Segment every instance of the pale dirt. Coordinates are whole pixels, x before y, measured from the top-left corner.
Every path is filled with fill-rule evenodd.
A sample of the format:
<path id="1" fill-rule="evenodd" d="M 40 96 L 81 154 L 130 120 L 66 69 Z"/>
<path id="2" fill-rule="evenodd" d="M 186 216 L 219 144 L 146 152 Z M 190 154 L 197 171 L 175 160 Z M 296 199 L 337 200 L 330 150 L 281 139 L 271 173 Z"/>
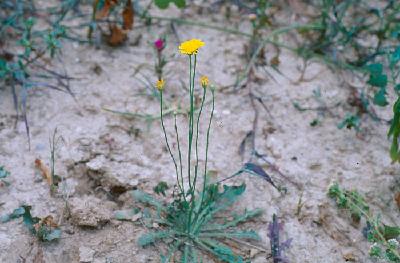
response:
<path id="1" fill-rule="evenodd" d="M 139 223 L 115 221 L 111 216 L 114 210 L 135 206 L 127 191 L 116 198 L 105 194 L 112 189 L 123 191 L 137 188 L 152 194 L 152 188 L 161 180 L 174 184 L 174 169 L 165 148 L 159 121 L 155 121 L 149 126 L 141 118 L 129 119 L 104 111 L 103 108 L 125 111 L 158 114 L 158 102 L 148 96 L 137 96 L 140 91 L 147 90 L 134 74 L 134 69 L 144 62 L 152 66 L 154 58 L 150 45 L 162 32 L 170 32 L 167 27 L 145 29 L 137 29 L 130 33 L 128 42 L 123 47 L 113 48 L 102 45 L 99 50 L 89 46 L 64 43 L 63 62 L 69 74 L 79 79 L 71 84 L 77 101 L 64 93 L 43 91 L 33 93 L 29 100 L 29 121 L 31 129 L 31 148 L 29 152 L 23 121 L 13 128 L 15 114 L 9 89 L 0 89 L 0 164 L 10 171 L 10 187 L 0 187 L 0 215 L 8 213 L 22 204 L 33 205 L 33 215 L 43 217 L 51 214 L 61 226 L 64 234 L 59 242 L 39 245 L 18 219 L 0 225 L 0 262 L 32 262 L 39 249 L 43 250 L 45 262 L 76 262 L 88 260 L 95 262 L 159 262 L 159 253 L 164 247 L 159 245 L 145 249 L 138 247 L 137 238 L 146 231 Z M 337 181 L 346 188 L 355 188 L 367 196 L 374 212 L 382 214 L 384 222 L 399 224 L 397 208 L 393 200 L 394 175 L 398 173 L 397 166 L 390 163 L 386 125 L 365 120 L 362 127 L 368 131 L 364 139 L 359 139 L 353 131 L 337 129 L 339 118 L 326 115 L 318 127 L 311 127 L 309 123 L 318 115 L 315 111 L 300 112 L 292 106 L 293 99 L 310 108 L 318 106 L 312 95 L 313 89 L 320 89 L 327 106 L 346 99 L 349 93 L 343 82 L 343 75 L 318 62 L 312 63 L 307 69 L 305 77 L 312 80 L 295 84 L 301 73 L 302 60 L 290 52 L 282 50 L 279 68 L 282 75 L 268 67 L 269 76 L 261 68 L 256 74 L 262 78 L 257 82 L 248 84 L 265 100 L 270 115 L 257 103 L 260 116 L 256 135 L 256 147 L 289 178 L 301 187 L 296 186 L 275 172 L 269 171 L 274 180 L 288 189 L 287 195 L 281 194 L 260 178 L 244 175 L 228 183 L 247 183 L 246 193 L 234 209 L 261 208 L 265 210 L 261 217 L 245 226 L 254 228 L 263 239 L 256 246 L 267 248 L 267 253 L 258 252 L 251 262 L 272 262 L 266 258 L 270 250 L 267 227 L 275 212 L 285 224 L 282 238 L 293 238 L 292 246 L 285 254 L 290 262 L 309 263 L 345 262 L 345 256 L 354 256 L 356 262 L 371 262 L 367 254 L 369 246 L 361 234 L 361 227 L 352 226 L 347 215 L 338 210 L 326 194 L 331 182 Z M 221 178 L 238 170 L 244 161 L 237 151 L 241 141 L 252 128 L 254 113 L 248 95 L 248 87 L 233 94 L 224 93 L 218 88 L 234 82 L 237 71 L 245 65 L 243 57 L 245 38 L 197 27 L 177 26 L 180 41 L 197 36 L 206 42 L 199 55 L 198 73 L 207 75 L 216 87 L 216 112 L 212 130 L 209 167 Z M 56 173 L 64 177 L 72 190 L 68 202 L 71 207 L 71 218 L 65 220 L 64 199 L 50 196 L 48 185 L 34 169 L 35 157 L 49 163 L 49 138 L 56 126 L 66 142 L 57 151 Z M 178 39 L 170 33 L 166 53 L 174 56 L 169 65 L 166 93 L 170 100 L 173 93 L 178 99 L 187 95 L 179 81 L 186 81 L 186 58 L 177 54 Z M 194 10 L 186 10 L 185 14 L 207 21 L 225 21 L 219 14 L 212 14 L 209 19 L 194 14 Z M 173 136 L 173 118 L 167 117 L 168 135 Z M 163 12 L 155 11 L 163 15 L 180 15 L 175 7 Z M 339 106 L 332 111 L 343 116 L 349 106 Z M 304 205 L 297 216 L 296 211 L 301 194 Z M 92 69 L 97 65 L 103 69 L 98 76 Z M 266 51 L 269 58 L 276 51 L 269 46 Z M 205 121 L 201 126 L 203 141 L 206 127 Z M 389 110 L 377 114 L 390 118 Z M 219 22 L 222 26 L 231 27 L 233 23 Z M 243 23 L 242 30 L 250 29 L 248 24 Z M 186 119 L 180 116 L 179 121 L 182 126 Z M 133 44 L 141 34 L 139 45 Z M 152 82 L 156 78 L 146 72 Z"/>

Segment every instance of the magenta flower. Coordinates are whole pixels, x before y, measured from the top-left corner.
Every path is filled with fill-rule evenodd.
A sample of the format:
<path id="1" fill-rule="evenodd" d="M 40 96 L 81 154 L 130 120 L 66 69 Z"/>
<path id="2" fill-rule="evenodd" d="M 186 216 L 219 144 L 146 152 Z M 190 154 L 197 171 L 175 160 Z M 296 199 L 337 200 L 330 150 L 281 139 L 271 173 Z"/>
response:
<path id="1" fill-rule="evenodd" d="M 164 43 L 165 44 L 163 39 L 159 39 L 155 41 L 154 44 L 154 45 L 157 50 L 157 51 L 161 51 L 164 47 Z"/>

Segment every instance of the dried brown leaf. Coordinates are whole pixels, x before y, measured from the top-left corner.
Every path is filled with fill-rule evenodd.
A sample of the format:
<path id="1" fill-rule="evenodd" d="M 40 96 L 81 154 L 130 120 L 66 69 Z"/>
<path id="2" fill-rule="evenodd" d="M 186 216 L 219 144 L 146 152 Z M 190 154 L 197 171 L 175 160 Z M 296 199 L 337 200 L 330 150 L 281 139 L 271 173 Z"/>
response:
<path id="1" fill-rule="evenodd" d="M 279 56 L 274 56 L 270 61 L 270 63 L 271 65 L 276 67 L 280 65 L 280 61 Z"/>
<path id="2" fill-rule="evenodd" d="M 123 20 L 123 29 L 127 30 L 131 30 L 133 28 L 134 20 L 134 11 L 132 5 L 131 0 L 128 0 L 122 14 Z"/>
<path id="3" fill-rule="evenodd" d="M 96 14 L 96 19 L 101 19 L 107 17 L 108 17 L 109 14 L 112 7 L 117 4 L 118 1 L 116 0 L 105 0 L 104 5 L 101 10 L 99 10 Z"/>
<path id="4" fill-rule="evenodd" d="M 356 256 L 351 252 L 350 252 L 348 253 L 347 253 L 343 255 L 343 259 L 347 262 L 356 262 L 357 260 Z"/>
<path id="5" fill-rule="evenodd" d="M 41 224 L 44 225 L 55 228 L 59 227 L 57 226 L 59 225 L 55 222 L 54 221 L 53 217 L 50 215 L 47 216 L 41 220 Z"/>
<path id="6" fill-rule="evenodd" d="M 40 159 L 36 159 L 35 162 L 35 166 L 41 173 L 44 179 L 46 179 L 47 182 L 50 186 L 53 185 L 53 179 L 51 175 L 50 170 Z"/>
<path id="7" fill-rule="evenodd" d="M 400 192 L 397 192 L 394 197 L 397 207 L 400 209 Z"/>
<path id="8" fill-rule="evenodd" d="M 118 26 L 114 24 L 115 25 L 110 25 L 110 34 L 107 39 L 108 44 L 112 46 L 116 46 L 120 45 L 124 42 L 126 41 L 127 37 L 126 32 L 118 27 Z"/>

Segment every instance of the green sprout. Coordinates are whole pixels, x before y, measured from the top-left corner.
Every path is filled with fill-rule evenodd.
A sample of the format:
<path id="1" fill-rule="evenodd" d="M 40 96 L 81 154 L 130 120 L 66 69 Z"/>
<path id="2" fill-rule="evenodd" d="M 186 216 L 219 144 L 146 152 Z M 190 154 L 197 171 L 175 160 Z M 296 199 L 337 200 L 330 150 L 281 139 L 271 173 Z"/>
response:
<path id="1" fill-rule="evenodd" d="M 340 129 L 343 129 L 344 127 L 348 129 L 352 129 L 353 127 L 358 133 L 361 129 L 360 128 L 361 123 L 360 121 L 360 117 L 356 115 L 351 114 L 347 114 L 347 115 L 344 120 L 340 123 L 339 123 L 337 127 Z"/>

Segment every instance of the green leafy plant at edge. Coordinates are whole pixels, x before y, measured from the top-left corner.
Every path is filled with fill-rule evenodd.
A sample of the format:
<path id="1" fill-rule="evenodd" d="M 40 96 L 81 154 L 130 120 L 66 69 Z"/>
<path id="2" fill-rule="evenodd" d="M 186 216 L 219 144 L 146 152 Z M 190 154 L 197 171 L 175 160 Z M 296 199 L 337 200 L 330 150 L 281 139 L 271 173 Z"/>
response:
<path id="1" fill-rule="evenodd" d="M 362 218 L 364 218 L 366 222 L 366 226 L 363 231 L 368 241 L 372 243 L 369 252 L 370 256 L 376 258 L 383 259 L 389 262 L 400 262 L 399 245 L 397 239 L 400 234 L 400 227 L 394 226 L 389 226 L 382 223 L 379 216 L 374 217 L 370 210 L 368 205 L 365 201 L 363 196 L 355 190 L 347 190 L 341 189 L 337 182 L 330 186 L 328 192 L 328 196 L 335 200 L 338 208 L 347 210 L 351 216 L 353 222 L 359 223 Z"/>

